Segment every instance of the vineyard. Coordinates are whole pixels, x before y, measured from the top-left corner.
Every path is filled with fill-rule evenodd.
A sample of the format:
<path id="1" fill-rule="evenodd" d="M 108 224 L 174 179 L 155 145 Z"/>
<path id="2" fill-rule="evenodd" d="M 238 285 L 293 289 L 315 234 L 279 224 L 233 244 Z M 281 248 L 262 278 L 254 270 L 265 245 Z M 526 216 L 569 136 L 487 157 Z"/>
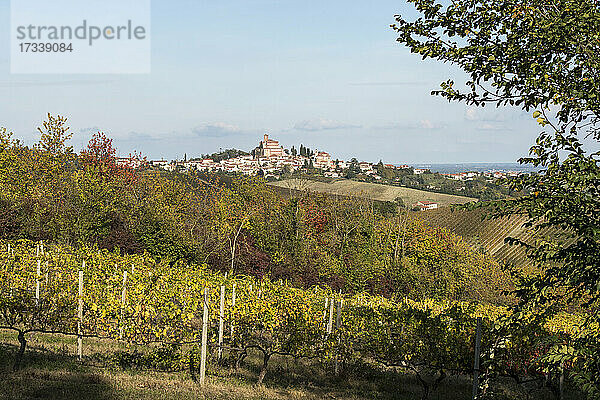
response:
<path id="1" fill-rule="evenodd" d="M 288 190 L 298 190 L 303 191 L 308 190 L 335 195 L 364 198 L 381 201 L 387 201 L 392 202 L 399 198 L 407 205 L 412 205 L 419 201 L 428 200 L 436 202 L 442 206 L 447 206 L 453 204 L 462 204 L 477 200 L 476 199 L 467 197 L 427 191 L 397 186 L 378 184 L 374 183 L 360 182 L 344 179 L 337 180 L 330 183 L 306 180 L 293 178 L 286 180 L 269 183 L 270 187 L 282 188 Z"/>
<path id="2" fill-rule="evenodd" d="M 548 229 L 540 230 L 534 234 L 529 230 L 524 229 L 522 225 L 526 220 L 526 216 L 515 216 L 508 218 L 490 220 L 483 218 L 485 211 L 481 209 L 471 210 L 454 210 L 449 207 L 443 207 L 425 212 L 410 212 L 416 217 L 424 221 L 432 227 L 446 229 L 463 238 L 475 248 L 492 256 L 499 261 L 512 265 L 528 268 L 532 267 L 531 261 L 526 255 L 522 248 L 504 243 L 504 239 L 509 236 L 528 241 L 546 237 L 552 232 Z M 360 183 L 352 181 L 340 181 L 332 184 L 308 181 L 304 183 L 298 180 L 288 180 L 272 183 L 268 185 L 283 192 L 292 189 L 310 190 L 338 195 L 363 197 L 386 201 L 392 201 L 399 195 L 407 205 L 413 204 L 420 200 L 431 200 L 443 205 L 461 204 L 473 200 L 465 197 L 453 196 L 377 184 Z M 338 190 L 336 185 L 343 185 L 343 189 Z"/>
<path id="3" fill-rule="evenodd" d="M 539 326 L 515 332 L 498 347 L 493 325 L 507 313 L 505 309 L 491 306 L 436 300 L 413 301 L 405 298 L 394 301 L 369 295 L 334 293 L 327 288 L 296 289 L 281 281 L 260 280 L 239 276 L 233 277 L 210 271 L 206 266 L 162 263 L 146 255 L 123 256 L 106 250 L 45 246 L 28 241 L 1 242 L 0 261 L 0 327 L 15 332 L 21 346 L 15 357 L 14 369 L 20 368 L 27 343 L 27 335 L 33 333 L 59 333 L 77 337 L 79 358 L 85 357 L 86 340 L 90 338 L 108 338 L 134 344 L 188 345 L 190 350 L 178 361 L 203 383 L 205 378 L 207 352 L 213 352 L 219 361 L 226 356 L 239 368 L 251 350 L 258 352 L 263 360 L 257 383 L 262 383 L 269 370 L 269 363 L 274 355 L 316 360 L 331 367 L 332 374 L 339 374 L 345 367 L 361 359 L 415 375 L 422 386 L 422 398 L 426 399 L 449 375 L 468 375 L 473 372 L 476 331 L 480 320 L 482 361 L 494 347 L 495 375 L 512 377 L 517 383 L 534 382 L 541 387 L 557 387 L 544 371 L 542 359 L 577 333 L 582 321 L 573 316 L 564 314 Z"/>
<path id="4" fill-rule="evenodd" d="M 431 226 L 445 228 L 467 240 L 474 247 L 492 256 L 499 261 L 509 264 L 526 268 L 531 268 L 532 264 L 522 247 L 510 245 L 503 240 L 507 237 L 513 237 L 530 243 L 537 239 L 551 237 L 555 235 L 551 229 L 547 228 L 534 232 L 530 229 L 526 229 L 522 226 L 527 220 L 526 216 L 514 216 L 510 218 L 491 219 L 482 219 L 486 211 L 481 209 L 469 210 L 454 210 L 446 208 L 417 213 L 419 217 Z"/>

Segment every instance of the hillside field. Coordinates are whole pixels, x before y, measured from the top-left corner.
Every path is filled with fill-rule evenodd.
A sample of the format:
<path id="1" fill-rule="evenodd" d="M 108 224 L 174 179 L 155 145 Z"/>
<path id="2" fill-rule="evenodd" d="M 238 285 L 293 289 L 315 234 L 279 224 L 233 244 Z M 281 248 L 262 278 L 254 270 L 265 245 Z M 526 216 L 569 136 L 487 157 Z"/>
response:
<path id="1" fill-rule="evenodd" d="M 528 269 L 533 266 L 531 260 L 527 258 L 525 251 L 521 246 L 505 244 L 504 239 L 510 237 L 517 238 L 531 244 L 534 240 L 557 236 L 556 232 L 548 228 L 535 232 L 530 228 L 526 228 L 522 225 L 527 221 L 527 216 L 516 216 L 497 219 L 484 219 L 485 209 L 470 210 L 455 210 L 447 208 L 416 212 L 412 214 L 424 220 L 431 226 L 445 228 L 460 236 L 468 242 L 475 248 L 490 255 L 500 262 Z"/>
<path id="2" fill-rule="evenodd" d="M 329 183 L 308 180 L 291 179 L 268 184 L 282 190 L 307 190 L 335 195 L 359 197 L 382 201 L 392 201 L 400 196 L 406 205 L 411 205 L 421 200 L 435 201 L 442 207 L 434 210 L 412 212 L 412 215 L 421 219 L 431 226 L 445 228 L 462 237 L 476 249 L 492 256 L 501 262 L 526 268 L 533 266 L 522 248 L 504 243 L 504 239 L 509 236 L 525 240 L 532 239 L 532 233 L 522 227 L 527 218 L 523 216 L 493 220 L 483 219 L 485 210 L 454 210 L 447 206 L 455 204 L 462 204 L 478 200 L 473 198 L 423 191 L 415 189 L 378 184 L 352 181 L 343 179 Z"/>
<path id="3" fill-rule="evenodd" d="M 269 185 L 285 189 L 298 190 L 302 191 L 307 190 L 337 195 L 368 198 L 373 200 L 386 201 L 393 201 L 397 198 L 400 197 L 406 205 L 412 205 L 419 201 L 432 201 L 437 202 L 441 207 L 453 204 L 462 204 L 478 200 L 476 199 L 467 197 L 424 191 L 410 188 L 363 182 L 342 179 L 329 183 L 294 178 L 292 179 L 269 183 Z"/>

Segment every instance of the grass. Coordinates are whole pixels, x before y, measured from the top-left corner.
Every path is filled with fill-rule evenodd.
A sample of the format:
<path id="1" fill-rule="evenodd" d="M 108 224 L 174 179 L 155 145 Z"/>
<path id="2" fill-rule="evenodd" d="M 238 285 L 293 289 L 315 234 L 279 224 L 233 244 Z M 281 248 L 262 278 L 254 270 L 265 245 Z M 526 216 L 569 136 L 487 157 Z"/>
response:
<path id="1" fill-rule="evenodd" d="M 311 361 L 276 357 L 270 365 L 264 385 L 258 387 L 255 383 L 259 368 L 259 355 L 251 355 L 239 372 L 225 366 L 219 367 L 215 360 L 209 360 L 206 386 L 202 389 L 192 380 L 189 371 L 164 372 L 132 366 L 120 367 L 111 361 L 111 356 L 120 352 L 150 352 L 149 347 L 134 347 L 114 340 L 84 339 L 84 359 L 81 363 L 76 360 L 76 338 L 59 335 L 47 335 L 33 334 L 28 336 L 28 347 L 22 369 L 16 372 L 11 371 L 13 357 L 17 347 L 16 335 L 7 331 L 0 331 L 0 399 L 92 399 L 281 399 L 305 399 L 309 400 L 326 399 L 354 400 L 363 399 L 420 399 L 421 389 L 415 376 L 390 370 L 385 370 L 369 364 L 363 364 L 348 366 L 341 377 L 332 376 L 330 368 Z M 471 382 L 468 376 L 449 377 L 429 399 L 434 400 L 470 400 Z M 515 387 L 506 386 L 506 392 L 512 399 L 523 398 L 522 393 Z M 545 399 L 550 393 L 542 391 L 531 399 Z"/>
<path id="2" fill-rule="evenodd" d="M 461 204 L 473 201 L 477 201 L 477 199 L 467 197 L 431 192 L 403 187 L 372 183 L 362 182 L 344 179 L 337 180 L 331 183 L 296 179 L 297 178 L 269 183 L 269 185 L 281 188 L 301 191 L 308 190 L 325 193 L 347 196 L 368 198 L 373 200 L 386 201 L 393 201 L 400 196 L 406 205 L 412 205 L 419 201 L 432 201 L 436 202 L 441 206 L 447 206 L 453 204 Z"/>

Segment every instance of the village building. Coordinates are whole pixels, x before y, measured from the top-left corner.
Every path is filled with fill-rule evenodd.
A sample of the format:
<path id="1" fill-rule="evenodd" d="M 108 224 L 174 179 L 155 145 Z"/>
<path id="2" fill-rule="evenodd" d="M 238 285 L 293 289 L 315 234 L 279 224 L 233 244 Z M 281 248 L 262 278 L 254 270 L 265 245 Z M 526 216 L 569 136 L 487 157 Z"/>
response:
<path id="1" fill-rule="evenodd" d="M 136 169 L 142 166 L 146 161 L 140 160 L 139 158 L 129 156 L 131 157 L 117 157 L 114 163 L 118 166 L 126 167 Z"/>
<path id="2" fill-rule="evenodd" d="M 162 159 L 160 160 L 152 160 L 148 163 L 152 166 L 155 167 L 164 168 L 172 162 Z"/>
<path id="3" fill-rule="evenodd" d="M 337 163 L 337 168 L 340 168 L 338 169 L 343 170 L 349 168 L 349 164 L 345 161 L 341 160 L 338 160 Z"/>
<path id="4" fill-rule="evenodd" d="M 422 211 L 430 210 L 439 208 L 438 207 L 438 203 L 429 201 L 420 201 L 415 204 L 415 207 L 420 209 Z"/>
<path id="5" fill-rule="evenodd" d="M 320 169 L 329 169 L 334 168 L 335 163 L 333 161 L 329 153 L 322 151 L 318 151 L 315 155 L 314 157 L 313 164 L 314 167 Z"/>
<path id="6" fill-rule="evenodd" d="M 366 174 L 374 173 L 372 164 L 367 162 L 360 162 L 358 165 L 362 172 Z"/>
<path id="7" fill-rule="evenodd" d="M 259 146 L 255 148 L 254 153 L 255 158 L 264 157 L 268 158 L 273 157 L 284 156 L 284 151 L 282 146 L 280 146 L 278 141 L 271 139 L 269 139 L 268 134 L 264 134 L 263 141 L 260 142 Z"/>

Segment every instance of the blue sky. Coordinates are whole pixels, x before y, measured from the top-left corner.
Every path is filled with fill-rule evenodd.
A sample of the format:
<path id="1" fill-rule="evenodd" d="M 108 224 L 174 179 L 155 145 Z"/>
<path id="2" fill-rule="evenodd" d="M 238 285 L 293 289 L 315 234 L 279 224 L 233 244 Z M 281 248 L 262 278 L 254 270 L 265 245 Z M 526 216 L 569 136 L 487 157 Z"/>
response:
<path id="1" fill-rule="evenodd" d="M 113 138 L 122 155 L 137 150 L 151 158 L 191 157 L 232 147 L 248 150 L 257 144 L 265 131 L 288 147 L 301 144 L 330 152 L 334 158 L 347 159 L 354 156 L 362 160 L 394 163 L 511 162 L 526 154 L 539 129 L 530 115 L 511 109 L 474 109 L 429 95 L 446 78 L 464 81 L 463 74 L 448 65 L 423 61 L 395 42 L 394 32 L 389 28 L 395 14 L 412 15 L 411 7 L 402 1 L 343 2 L 339 1 L 210 1 L 188 0 L 152 1 L 152 73 L 143 75 L 35 75 L 10 74 L 9 43 L 9 0 L 0 0 L 0 124 L 28 143 L 37 140 L 36 129 L 48 112 L 68 116 L 74 136 L 73 143 L 76 148 L 83 146 L 94 131 L 101 130 Z"/>

